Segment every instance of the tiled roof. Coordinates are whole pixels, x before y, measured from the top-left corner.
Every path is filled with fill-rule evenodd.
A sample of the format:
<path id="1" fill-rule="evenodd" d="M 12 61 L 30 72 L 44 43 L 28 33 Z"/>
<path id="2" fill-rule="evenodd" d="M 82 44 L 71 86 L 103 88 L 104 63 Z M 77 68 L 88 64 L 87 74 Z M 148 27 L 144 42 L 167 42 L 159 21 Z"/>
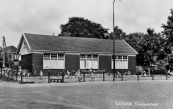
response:
<path id="1" fill-rule="evenodd" d="M 113 41 L 108 39 L 103 39 L 87 38 L 69 37 L 62 36 L 44 35 L 36 34 L 32 34 L 24 33 L 25 36 L 31 48 L 31 50 L 36 51 L 61 51 L 68 52 L 66 51 L 79 52 L 97 52 L 112 53 L 113 51 Z M 130 54 L 137 54 L 137 52 L 132 48 L 123 40 L 115 40 L 115 53 Z"/>

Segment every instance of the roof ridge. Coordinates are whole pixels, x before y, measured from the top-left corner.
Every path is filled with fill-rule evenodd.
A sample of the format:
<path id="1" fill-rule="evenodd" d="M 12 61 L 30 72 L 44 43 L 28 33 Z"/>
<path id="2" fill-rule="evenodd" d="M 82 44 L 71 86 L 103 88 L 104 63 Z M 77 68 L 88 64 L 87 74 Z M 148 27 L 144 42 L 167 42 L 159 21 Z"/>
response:
<path id="1" fill-rule="evenodd" d="M 34 35 L 47 36 L 53 36 L 53 33 L 52 35 L 48 35 L 36 33 L 37 34 L 29 33 L 22 33 L 25 34 Z"/>
<path id="2" fill-rule="evenodd" d="M 23 33 L 26 34 L 32 35 L 36 35 L 39 36 L 37 35 L 42 36 L 44 36 L 53 37 L 51 36 L 56 37 L 67 38 L 71 37 L 69 38 L 77 38 L 86 39 L 90 39 L 103 40 L 113 40 L 111 39 L 107 39 L 97 38 L 83 37 L 79 37 L 65 36 L 59 36 L 49 35 L 41 34 L 37 33 L 39 34 L 35 33 L 37 34 L 29 33 Z M 123 40 L 121 39 L 114 39 L 117 40 Z"/>

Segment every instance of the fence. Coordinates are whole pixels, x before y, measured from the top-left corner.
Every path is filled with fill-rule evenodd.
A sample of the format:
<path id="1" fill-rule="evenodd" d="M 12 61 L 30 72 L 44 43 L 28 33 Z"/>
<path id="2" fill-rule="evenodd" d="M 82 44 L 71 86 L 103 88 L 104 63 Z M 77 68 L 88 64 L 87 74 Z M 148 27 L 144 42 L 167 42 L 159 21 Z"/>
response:
<path id="1" fill-rule="evenodd" d="M 50 69 L 47 73 L 48 76 L 41 76 L 40 74 L 36 74 L 32 75 L 26 70 L 23 70 L 19 71 L 15 70 L 3 69 L 4 70 L 0 70 L 0 79 L 6 81 L 16 81 L 22 83 L 49 83 L 53 82 L 62 83 L 81 82 L 107 81 L 113 81 L 113 74 L 111 73 L 105 72 L 105 70 L 94 70 L 92 71 L 88 70 L 84 70 L 76 71 L 78 70 L 64 71 L 55 73 L 51 73 L 51 71 Z M 158 72 L 151 72 L 151 74 L 141 74 L 133 75 L 130 73 L 125 72 L 123 73 L 116 72 L 115 77 L 115 81 L 131 81 L 150 80 L 173 80 L 173 73 L 159 74 L 156 73 Z"/>
<path id="2" fill-rule="evenodd" d="M 18 71 L 14 70 L 6 69 L 1 69 L 0 72 L 0 79 L 6 81 L 18 81 Z"/>
<path id="3" fill-rule="evenodd" d="M 66 71 L 65 73 L 65 71 L 57 73 L 58 76 L 54 75 L 53 76 L 50 71 L 50 75 L 50 82 L 66 82 L 64 83 L 71 82 L 82 82 L 99 81 L 113 81 L 113 74 L 111 73 L 106 73 L 105 70 L 93 70 L 92 72 L 89 70 L 80 70 L 80 74 L 78 74 L 78 71 L 73 70 L 70 72 L 71 71 Z M 115 81 L 132 81 L 149 80 L 168 80 L 172 79 L 173 81 L 173 74 L 172 76 L 168 74 L 157 74 L 157 72 L 153 72 L 150 74 L 144 74 L 132 75 L 132 74 L 127 72 L 121 73 L 117 72 L 115 75 Z"/>

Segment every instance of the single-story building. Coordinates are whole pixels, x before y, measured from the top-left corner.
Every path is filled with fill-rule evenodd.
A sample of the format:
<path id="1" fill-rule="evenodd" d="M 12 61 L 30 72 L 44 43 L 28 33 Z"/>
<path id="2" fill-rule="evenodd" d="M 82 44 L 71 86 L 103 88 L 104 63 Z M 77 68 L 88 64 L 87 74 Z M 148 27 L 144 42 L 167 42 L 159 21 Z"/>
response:
<path id="1" fill-rule="evenodd" d="M 103 69 L 107 72 L 112 73 L 113 71 L 113 61 L 112 57 L 113 53 L 113 40 L 105 39 L 86 38 L 76 37 L 69 37 L 61 36 L 47 35 L 35 34 L 23 33 L 21 38 L 17 49 L 17 53 L 19 56 L 19 60 L 21 60 L 21 68 L 29 70 L 30 72 L 34 72 L 35 71 L 40 72 L 40 70 L 42 70 L 44 75 L 47 75 L 48 70 L 50 70 L 55 73 L 63 70 L 67 71 L 82 69 L 96 69 L 103 70 Z M 123 40 L 115 40 L 115 56 L 116 54 L 115 63 L 115 70 L 118 71 L 130 71 L 135 74 L 136 68 L 136 58 L 137 52 L 127 43 Z"/>

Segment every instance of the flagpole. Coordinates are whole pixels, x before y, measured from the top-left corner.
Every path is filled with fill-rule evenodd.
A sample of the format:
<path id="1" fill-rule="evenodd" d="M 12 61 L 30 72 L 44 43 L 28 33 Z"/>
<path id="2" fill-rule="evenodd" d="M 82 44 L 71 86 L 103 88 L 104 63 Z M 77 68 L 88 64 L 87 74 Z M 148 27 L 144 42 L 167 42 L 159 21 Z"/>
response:
<path id="1" fill-rule="evenodd" d="M 113 2 L 113 81 L 115 81 L 115 37 L 114 24 L 114 6 L 115 0 Z"/>

